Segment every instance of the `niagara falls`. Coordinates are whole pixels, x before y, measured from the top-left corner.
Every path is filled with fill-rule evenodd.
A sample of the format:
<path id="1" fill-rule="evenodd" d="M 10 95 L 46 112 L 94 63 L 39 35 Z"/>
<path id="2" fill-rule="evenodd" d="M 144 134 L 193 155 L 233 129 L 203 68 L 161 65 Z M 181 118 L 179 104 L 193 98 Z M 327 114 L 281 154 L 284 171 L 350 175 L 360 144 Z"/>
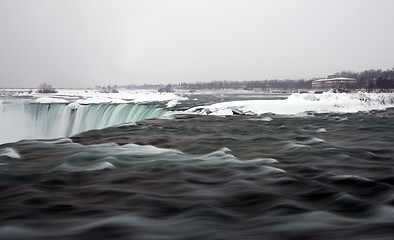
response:
<path id="1" fill-rule="evenodd" d="M 0 0 L 0 240 L 310 240 L 390 240 L 394 238 L 394 64 L 394 1 L 388 0 L 143 0 Z"/>
<path id="2" fill-rule="evenodd" d="M 73 239 L 77 237 L 92 238 L 98 234 L 110 238 L 163 239 L 196 237 L 209 239 L 218 234 L 238 238 L 260 236 L 275 238 L 292 238 L 295 231 L 300 238 L 318 238 L 323 230 L 325 236 L 345 236 L 350 239 L 361 234 L 373 237 L 383 235 L 392 224 L 393 142 L 394 93 L 336 93 L 332 91 L 321 93 L 268 93 L 244 90 L 178 91 L 171 93 L 161 93 L 151 90 L 121 91 L 117 94 L 106 94 L 91 90 L 62 90 L 50 95 L 9 93 L 0 104 L 1 133 L 0 159 L 2 202 L 14 202 L 1 209 L 2 222 L 9 226 L 0 227 L 0 231 L 6 239 L 39 238 Z M 380 228 L 383 232 L 375 235 Z"/>

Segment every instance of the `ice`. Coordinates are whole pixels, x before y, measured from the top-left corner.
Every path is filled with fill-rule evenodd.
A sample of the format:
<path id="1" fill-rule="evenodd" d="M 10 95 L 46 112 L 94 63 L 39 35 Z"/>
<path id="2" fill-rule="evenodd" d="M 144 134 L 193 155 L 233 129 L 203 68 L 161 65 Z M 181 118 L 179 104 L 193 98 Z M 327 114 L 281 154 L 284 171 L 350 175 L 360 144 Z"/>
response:
<path id="1" fill-rule="evenodd" d="M 308 112 L 325 113 L 329 113 L 333 112 L 338 113 L 352 113 L 361 111 L 384 110 L 390 107 L 394 107 L 394 93 L 366 93 L 362 92 L 354 93 L 336 93 L 329 91 L 322 94 L 313 94 L 315 93 L 301 94 L 297 93 L 290 96 L 284 100 L 252 100 L 236 101 L 216 103 L 208 106 L 200 106 L 194 107 L 186 111 L 186 113 L 190 113 L 216 115 L 228 115 L 241 114 L 248 115 L 252 114 L 261 115 L 267 113 L 286 115 L 293 115 L 302 114 Z"/>
<path id="2" fill-rule="evenodd" d="M 103 93 L 97 90 L 66 89 L 59 89 L 57 93 L 47 94 L 37 93 L 33 93 L 29 95 L 35 99 L 35 102 L 42 103 L 65 103 L 76 102 L 80 104 L 84 104 L 119 103 L 139 103 L 158 102 L 162 102 L 186 100 L 187 98 L 179 95 L 175 93 L 161 93 L 155 90 L 128 90 L 120 89 L 118 93 Z M 22 95 L 26 97 L 26 94 Z"/>
<path id="3" fill-rule="evenodd" d="M 179 104 L 178 100 L 174 99 L 172 100 L 170 100 L 167 104 L 167 108 L 171 108 L 177 106 L 175 105 Z"/>
<path id="4" fill-rule="evenodd" d="M 113 99 L 112 99 L 104 97 L 90 97 L 92 98 L 81 99 L 77 100 L 76 103 L 84 105 L 93 104 L 113 103 Z M 119 100 L 121 99 L 117 99 L 115 100 Z M 123 102 L 127 102 L 125 101 L 123 100 Z"/>
<path id="5" fill-rule="evenodd" d="M 40 103 L 46 104 L 53 103 L 68 103 L 70 102 L 66 100 L 61 98 L 59 99 L 60 98 L 45 97 L 41 97 L 37 99 L 36 98 L 35 102 Z"/>

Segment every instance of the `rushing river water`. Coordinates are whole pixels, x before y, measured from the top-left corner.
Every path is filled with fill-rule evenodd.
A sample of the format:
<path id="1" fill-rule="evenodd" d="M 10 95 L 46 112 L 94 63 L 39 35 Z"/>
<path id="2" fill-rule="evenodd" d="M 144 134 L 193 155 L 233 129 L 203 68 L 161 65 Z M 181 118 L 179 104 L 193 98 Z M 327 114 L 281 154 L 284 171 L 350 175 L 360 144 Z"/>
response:
<path id="1" fill-rule="evenodd" d="M 337 94 L 326 95 L 304 95 L 214 94 L 188 94 L 188 99 L 169 109 L 170 114 L 164 114 L 166 104 L 158 102 L 145 109 L 166 117 L 142 120 L 135 123 L 116 126 L 72 134 L 63 133 L 64 137 L 53 139 L 27 139 L 0 145 L 0 239 L 9 239 L 346 239 L 392 239 L 394 232 L 394 113 L 392 96 Z M 263 111 L 270 107 L 277 110 Z"/>

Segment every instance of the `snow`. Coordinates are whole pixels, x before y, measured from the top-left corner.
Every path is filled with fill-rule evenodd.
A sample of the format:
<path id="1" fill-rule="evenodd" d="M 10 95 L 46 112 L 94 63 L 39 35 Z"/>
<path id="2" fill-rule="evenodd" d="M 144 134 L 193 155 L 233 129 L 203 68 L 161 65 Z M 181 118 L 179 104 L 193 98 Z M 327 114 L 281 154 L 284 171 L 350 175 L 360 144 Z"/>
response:
<path id="1" fill-rule="evenodd" d="M 247 100 L 215 103 L 211 105 L 193 107 L 183 113 L 211 115 L 232 115 L 236 114 L 253 115 L 260 115 L 265 113 L 269 113 L 285 115 L 291 115 L 304 114 L 309 112 L 322 113 L 334 112 L 341 113 L 349 113 L 361 111 L 383 110 L 389 107 L 394 107 L 394 93 L 367 93 L 363 92 L 351 93 L 336 93 L 329 91 L 321 94 L 309 93 L 295 93 L 291 95 L 286 99 Z M 120 89 L 118 93 L 102 93 L 96 90 L 66 89 L 58 89 L 58 93 L 46 94 L 41 94 L 34 92 L 28 96 L 33 97 L 33 102 L 40 103 L 60 103 L 71 104 L 75 109 L 80 105 L 97 104 L 108 103 L 106 104 L 138 103 L 167 102 L 167 108 L 171 108 L 177 105 L 182 101 L 188 99 L 181 93 L 160 93 L 154 90 L 130 90 Z M 11 91 L 17 94 L 17 91 Z M 205 94 L 211 92 L 203 92 Z"/>
<path id="2" fill-rule="evenodd" d="M 44 97 L 41 97 L 37 99 L 36 98 L 35 102 L 40 103 L 48 104 L 51 103 L 68 103 L 70 102 L 66 100 L 61 98 Z"/>
<path id="3" fill-rule="evenodd" d="M 340 113 L 350 113 L 362 111 L 383 110 L 389 107 L 394 107 L 394 93 L 366 93 L 362 92 L 354 93 L 343 93 L 325 92 L 322 94 L 313 94 L 315 93 L 301 94 L 297 93 L 290 96 L 284 100 L 252 100 L 236 101 L 216 103 L 208 106 L 196 106 L 184 112 L 189 113 L 208 115 L 230 115 L 239 114 L 252 115 L 250 114 L 260 115 L 266 113 L 271 113 L 283 115 L 295 115 L 308 112 L 325 113 L 333 112 Z"/>
<path id="4" fill-rule="evenodd" d="M 119 90 L 119 93 L 102 93 L 96 90 L 67 89 L 57 89 L 58 93 L 45 94 L 33 92 L 34 93 L 28 95 L 34 98 L 34 102 L 47 104 L 52 103 L 71 103 L 75 102 L 82 105 L 91 104 L 110 103 L 114 104 L 127 103 L 138 103 L 161 102 L 171 102 L 171 104 L 179 104 L 179 101 L 188 99 L 175 93 L 160 93 L 154 90 Z M 15 92 L 15 96 L 27 96 L 27 93 L 18 93 L 16 90 L 11 92 Z"/>
<path id="5" fill-rule="evenodd" d="M 85 105 L 90 104 L 110 103 L 127 103 L 127 101 L 120 99 L 113 99 L 105 97 L 90 97 L 92 98 L 80 99 L 75 101 L 76 103 Z"/>
<path id="6" fill-rule="evenodd" d="M 171 108 L 177 106 L 175 105 L 179 104 L 178 100 L 174 99 L 172 100 L 170 100 L 167 104 L 167 108 Z"/>

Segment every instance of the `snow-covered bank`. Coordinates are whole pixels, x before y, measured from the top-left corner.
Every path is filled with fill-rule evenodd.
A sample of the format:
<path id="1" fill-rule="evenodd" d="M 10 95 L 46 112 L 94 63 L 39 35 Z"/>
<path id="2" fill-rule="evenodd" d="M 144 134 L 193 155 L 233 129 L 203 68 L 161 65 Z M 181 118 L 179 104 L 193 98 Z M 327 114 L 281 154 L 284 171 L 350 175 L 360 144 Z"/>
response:
<path id="1" fill-rule="evenodd" d="M 260 115 L 266 113 L 289 115 L 299 114 L 307 112 L 326 113 L 332 112 L 343 113 L 350 113 L 362 111 L 381 110 L 388 108 L 394 107 L 394 93 L 366 93 L 362 92 L 354 93 L 336 93 L 329 91 L 321 94 L 307 93 L 303 94 L 297 93 L 290 95 L 286 100 L 254 100 L 234 101 L 217 103 L 206 106 L 197 106 L 185 111 L 185 113 L 205 114 L 214 115 L 232 115 L 236 114 L 255 115 Z"/>
<path id="2" fill-rule="evenodd" d="M 96 90 L 68 89 L 61 89 L 56 93 L 51 93 L 47 94 L 37 93 L 34 91 L 30 93 L 26 91 L 20 91 L 13 89 L 9 89 L 7 95 L 22 98 L 26 97 L 32 98 L 34 102 L 41 103 L 67 103 L 76 102 L 80 104 L 89 104 L 112 103 L 138 103 L 161 102 L 166 102 L 174 100 L 179 101 L 188 99 L 176 93 L 160 93 L 154 90 L 121 90 L 117 93 L 103 93 Z"/>

